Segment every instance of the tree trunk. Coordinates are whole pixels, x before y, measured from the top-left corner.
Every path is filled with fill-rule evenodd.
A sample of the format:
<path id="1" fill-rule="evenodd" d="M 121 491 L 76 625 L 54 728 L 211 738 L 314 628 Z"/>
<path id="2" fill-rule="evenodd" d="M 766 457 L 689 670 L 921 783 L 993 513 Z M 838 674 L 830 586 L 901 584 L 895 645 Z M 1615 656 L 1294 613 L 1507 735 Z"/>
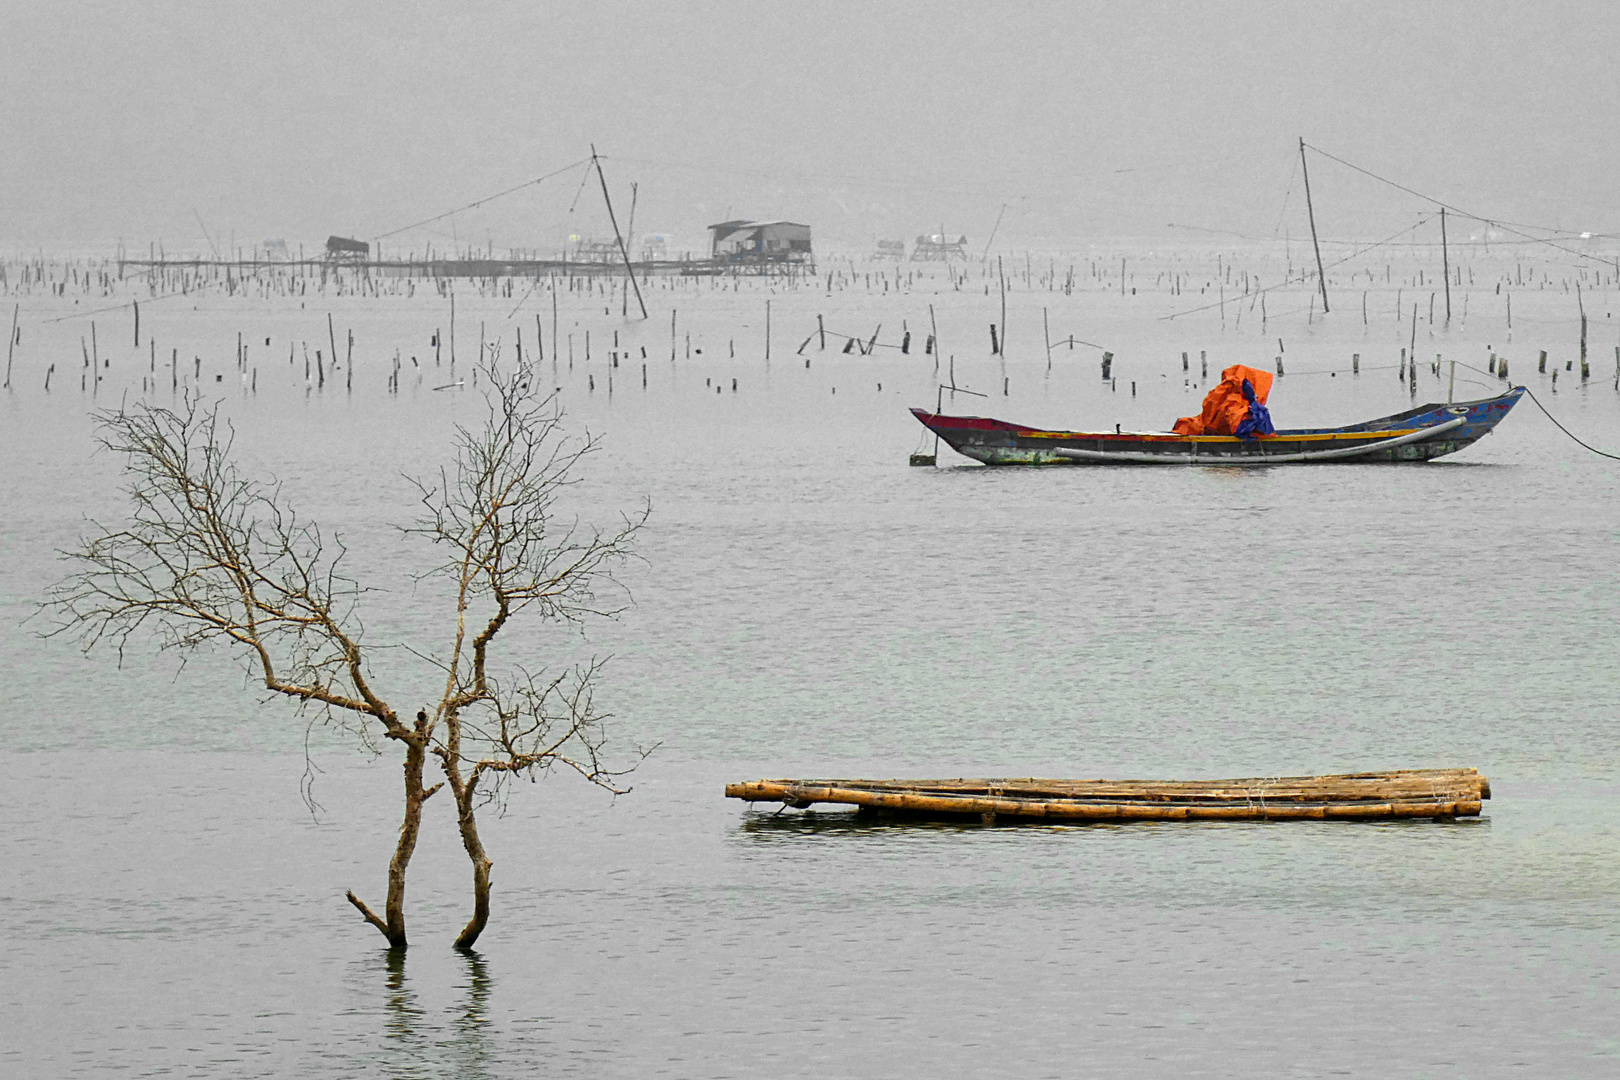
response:
<path id="1" fill-rule="evenodd" d="M 401 737 L 406 744 L 406 759 L 403 767 L 405 784 L 405 811 L 397 845 L 389 867 L 389 882 L 385 908 L 385 919 L 380 919 L 352 891 L 347 894 L 348 899 L 361 913 L 365 919 L 383 934 L 393 949 L 404 949 L 407 945 L 404 909 L 406 874 L 419 834 L 423 804 L 438 788 L 424 789 L 423 782 L 426 753 L 425 715 L 419 712 L 415 734 Z"/>
<path id="2" fill-rule="evenodd" d="M 483 931 L 489 918 L 490 872 L 492 866 L 479 837 L 473 805 L 474 784 L 469 784 L 463 789 L 457 790 L 460 832 L 473 869 L 474 915 L 455 941 L 455 948 L 470 949 Z"/>
<path id="3" fill-rule="evenodd" d="M 417 841 L 425 796 L 422 782 L 425 765 L 425 747 L 421 741 L 413 740 L 408 744 L 405 766 L 405 812 L 398 843 L 389 868 L 389 886 L 386 904 L 387 937 L 393 948 L 406 948 L 404 903 L 407 869 Z"/>

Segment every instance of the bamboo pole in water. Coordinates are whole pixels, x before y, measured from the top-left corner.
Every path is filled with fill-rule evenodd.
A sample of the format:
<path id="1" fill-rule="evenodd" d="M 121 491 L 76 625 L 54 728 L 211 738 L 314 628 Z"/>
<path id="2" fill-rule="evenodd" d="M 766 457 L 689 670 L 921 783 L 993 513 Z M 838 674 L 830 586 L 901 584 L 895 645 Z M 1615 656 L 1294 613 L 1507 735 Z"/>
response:
<path id="1" fill-rule="evenodd" d="M 6 373 L 4 387 L 9 389 L 11 382 L 11 376 L 15 342 L 17 337 L 17 328 L 18 314 L 20 310 L 20 303 L 14 305 L 13 319 L 8 337 L 8 353 Z"/>
<path id="2" fill-rule="evenodd" d="M 330 356 L 331 355 L 335 364 L 336 364 L 338 353 L 335 342 L 335 332 L 332 315 L 328 311 L 328 323 Z M 324 371 L 322 371 L 322 380 L 324 383 Z"/>
<path id="3" fill-rule="evenodd" d="M 1445 284 L 1446 323 L 1448 327 L 1451 319 L 1451 306 L 1449 260 L 1446 227 L 1446 209 L 1442 207 L 1440 213 L 1440 218 L 1442 242 L 1443 269 Z"/>
<path id="4" fill-rule="evenodd" d="M 1002 264 L 1002 258 L 998 255 L 998 276 L 1000 283 L 1000 313 L 998 343 L 995 351 L 1005 358 L 1006 293 L 1006 282 Z"/>
<path id="5" fill-rule="evenodd" d="M 842 803 L 870 809 L 1018 818 L 1094 820 L 1285 819 L 1362 819 L 1475 816 L 1491 793 L 1488 780 L 1471 768 L 1325 776 L 1204 781 L 1097 781 L 1022 779 L 938 780 L 769 780 L 727 785 L 726 796 L 749 801 L 776 801 L 802 809 L 817 802 Z"/>

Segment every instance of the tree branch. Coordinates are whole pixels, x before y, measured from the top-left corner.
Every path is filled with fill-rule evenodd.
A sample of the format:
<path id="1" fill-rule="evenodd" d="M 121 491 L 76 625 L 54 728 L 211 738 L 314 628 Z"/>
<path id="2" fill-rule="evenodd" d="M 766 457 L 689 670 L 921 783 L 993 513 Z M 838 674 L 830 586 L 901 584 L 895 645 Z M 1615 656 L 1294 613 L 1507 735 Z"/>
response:
<path id="1" fill-rule="evenodd" d="M 87 652 L 105 641 L 122 653 L 131 635 L 153 625 L 163 648 L 189 651 L 219 640 L 246 651 L 267 690 L 336 711 L 379 720 L 390 737 L 403 738 L 410 732 L 369 686 L 353 607 L 361 589 L 338 570 L 344 551 L 341 539 L 326 540 L 316 526 L 300 520 L 279 489 L 241 476 L 230 458 L 233 435 L 214 410 L 204 410 L 197 395 L 188 395 L 178 412 L 146 404 L 97 414 L 100 445 L 124 458 L 133 514 L 125 528 L 96 528 L 78 549 L 61 554 L 80 569 L 52 588 L 44 608 L 54 610 L 58 621 L 47 635 L 71 634 Z"/>
<path id="2" fill-rule="evenodd" d="M 387 937 L 390 933 L 387 923 L 373 912 L 351 889 L 346 894 L 347 899 L 361 914 L 367 923 L 371 924 Z"/>

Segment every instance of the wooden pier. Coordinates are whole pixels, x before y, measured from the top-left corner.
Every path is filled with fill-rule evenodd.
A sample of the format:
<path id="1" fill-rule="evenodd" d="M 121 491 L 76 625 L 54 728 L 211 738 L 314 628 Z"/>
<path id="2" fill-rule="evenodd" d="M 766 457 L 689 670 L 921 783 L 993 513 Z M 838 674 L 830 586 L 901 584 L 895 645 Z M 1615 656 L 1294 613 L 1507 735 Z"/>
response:
<path id="1" fill-rule="evenodd" d="M 1480 815 L 1483 800 L 1491 798 L 1489 780 L 1472 768 L 1286 777 L 1265 777 L 1202 781 L 1074 780 L 1023 778 L 915 780 L 807 779 L 761 780 L 727 785 L 726 796 L 752 802 L 778 802 L 801 810 L 817 803 L 849 804 L 869 812 L 951 817 L 976 816 L 988 824 L 1003 818 L 1025 821 L 1308 820 L 1450 819 Z"/>
<path id="2" fill-rule="evenodd" d="M 358 258 L 268 259 L 210 259 L 200 258 L 139 259 L 123 258 L 116 261 L 121 275 L 132 272 L 217 269 L 242 275 L 266 272 L 284 272 L 305 275 L 344 271 L 383 276 L 426 278 L 535 278 L 549 276 L 612 277 L 626 274 L 626 263 L 599 260 L 470 258 L 464 259 L 395 259 L 383 260 Z M 814 276 L 815 268 L 813 263 L 766 262 L 726 259 L 636 260 L 629 263 L 637 278 L 659 275 L 684 276 Z"/>

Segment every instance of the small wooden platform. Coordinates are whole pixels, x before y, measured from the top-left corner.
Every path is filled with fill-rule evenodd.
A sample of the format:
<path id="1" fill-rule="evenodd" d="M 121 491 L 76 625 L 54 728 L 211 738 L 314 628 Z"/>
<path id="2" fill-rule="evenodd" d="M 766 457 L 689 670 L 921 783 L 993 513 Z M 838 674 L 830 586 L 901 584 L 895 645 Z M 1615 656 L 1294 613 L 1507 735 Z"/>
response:
<path id="1" fill-rule="evenodd" d="M 1470 769 L 1417 770 L 1296 777 L 1268 777 L 1202 781 L 1070 780 L 1023 778 L 928 780 L 792 779 L 754 781 L 727 785 L 726 796 L 753 802 L 779 802 L 802 810 L 816 803 L 852 804 L 863 809 L 935 816 L 972 815 L 992 824 L 997 819 L 1091 821 L 1172 820 L 1361 820 L 1479 816 L 1483 800 L 1491 798 L 1489 780 Z"/>

